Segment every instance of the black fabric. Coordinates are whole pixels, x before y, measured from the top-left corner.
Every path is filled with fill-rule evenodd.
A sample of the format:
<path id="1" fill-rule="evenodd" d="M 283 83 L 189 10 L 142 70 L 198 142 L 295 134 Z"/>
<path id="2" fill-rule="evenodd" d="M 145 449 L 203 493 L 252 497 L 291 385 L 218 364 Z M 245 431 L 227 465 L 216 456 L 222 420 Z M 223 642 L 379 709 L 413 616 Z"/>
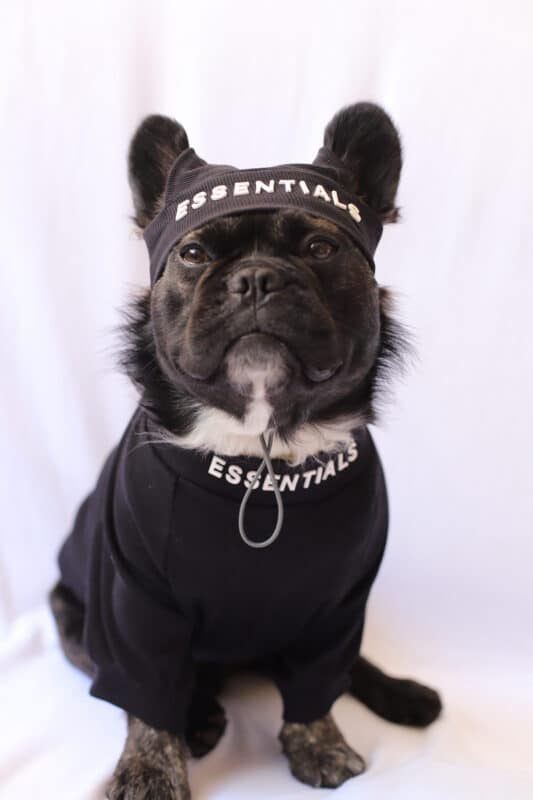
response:
<path id="1" fill-rule="evenodd" d="M 349 234 L 374 268 L 373 256 L 382 232 L 382 226 L 378 217 L 370 207 L 350 190 L 352 180 L 343 162 L 323 146 L 312 165 L 297 164 L 240 170 L 228 165 L 209 165 L 195 153 L 193 148 L 186 149 L 176 160 L 167 179 L 163 208 L 145 230 L 144 235 L 150 256 L 150 271 L 152 285 L 161 275 L 170 249 L 189 231 L 217 217 L 233 213 L 291 207 L 332 220 Z"/>
<path id="2" fill-rule="evenodd" d="M 62 580 L 85 606 L 84 643 L 98 670 L 90 694 L 118 705 L 154 727 L 182 734 L 195 677 L 195 665 L 205 662 L 263 664 L 282 692 L 285 720 L 305 723 L 322 716 L 348 685 L 348 673 L 360 646 L 367 597 L 382 558 L 387 535 L 388 513 L 384 474 L 370 434 L 365 427 L 353 432 L 353 443 L 343 452 L 308 459 L 302 466 L 290 467 L 284 460 L 272 459 L 284 501 L 285 519 L 279 538 L 265 550 L 250 549 L 240 538 L 237 523 L 240 500 L 261 459 L 199 453 L 156 440 L 162 438 L 143 410 L 137 409 L 116 449 L 109 455 L 96 486 L 79 508 L 72 530 L 58 554 Z M 245 524 L 251 538 L 264 539 L 270 534 L 277 509 L 269 477 L 263 476 L 249 498 Z"/>

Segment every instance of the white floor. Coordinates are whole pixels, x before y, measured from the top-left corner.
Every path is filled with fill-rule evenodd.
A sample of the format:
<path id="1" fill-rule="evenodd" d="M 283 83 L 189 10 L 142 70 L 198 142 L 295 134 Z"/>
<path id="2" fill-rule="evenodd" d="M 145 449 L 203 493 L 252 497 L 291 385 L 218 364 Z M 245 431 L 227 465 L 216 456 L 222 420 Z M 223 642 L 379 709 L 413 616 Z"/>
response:
<path id="1" fill-rule="evenodd" d="M 422 677 L 442 691 L 446 707 L 442 718 L 426 731 L 409 730 L 381 721 L 348 696 L 338 700 L 333 713 L 350 743 L 365 757 L 369 765 L 367 773 L 349 782 L 336 791 L 335 798 L 454 800 L 530 800 L 533 796 L 533 716 L 531 676 L 510 670 L 493 675 L 487 663 L 466 669 L 463 663 L 459 670 L 424 670 Z M 88 680 L 67 663 L 60 652 L 50 615 L 45 608 L 19 619 L 0 651 L 0 704 L 2 720 L 0 754 L 0 796 L 2 800 L 96 800 L 104 797 L 104 787 L 121 750 L 125 732 L 123 712 L 88 695 Z M 201 761 L 191 762 L 191 782 L 194 800 L 248 800 L 252 798 L 307 798 L 333 796 L 331 790 L 317 790 L 304 787 L 291 777 L 277 741 L 281 705 L 274 687 L 246 675 L 227 688 L 225 703 L 230 719 L 226 734 L 216 750 Z M 389 656 L 387 666 L 394 672 Z"/>

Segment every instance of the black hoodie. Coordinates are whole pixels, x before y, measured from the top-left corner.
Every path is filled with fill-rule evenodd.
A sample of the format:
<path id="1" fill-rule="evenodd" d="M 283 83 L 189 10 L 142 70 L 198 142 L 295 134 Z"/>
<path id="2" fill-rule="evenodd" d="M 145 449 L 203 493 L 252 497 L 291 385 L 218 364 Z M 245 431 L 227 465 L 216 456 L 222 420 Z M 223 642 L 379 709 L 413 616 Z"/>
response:
<path id="1" fill-rule="evenodd" d="M 304 464 L 293 468 L 281 459 L 271 459 L 283 497 L 285 519 L 279 538 L 266 549 L 252 549 L 240 539 L 237 522 L 240 501 L 261 459 L 204 454 L 158 440 L 158 429 L 141 408 L 137 408 L 120 442 L 106 461 L 95 488 L 79 508 L 72 531 L 60 550 L 59 563 L 63 582 L 85 606 L 84 644 L 97 669 L 90 693 L 121 707 L 153 727 L 182 734 L 197 662 L 264 662 L 283 697 L 285 721 L 308 722 L 323 716 L 348 685 L 348 673 L 360 647 L 367 597 L 383 555 L 387 534 L 388 512 L 383 470 L 369 431 L 363 427 L 353 431 L 353 442 L 345 451 L 307 459 Z M 250 497 L 245 518 L 248 535 L 261 541 L 269 536 L 275 521 L 276 503 L 269 476 L 263 475 Z"/>

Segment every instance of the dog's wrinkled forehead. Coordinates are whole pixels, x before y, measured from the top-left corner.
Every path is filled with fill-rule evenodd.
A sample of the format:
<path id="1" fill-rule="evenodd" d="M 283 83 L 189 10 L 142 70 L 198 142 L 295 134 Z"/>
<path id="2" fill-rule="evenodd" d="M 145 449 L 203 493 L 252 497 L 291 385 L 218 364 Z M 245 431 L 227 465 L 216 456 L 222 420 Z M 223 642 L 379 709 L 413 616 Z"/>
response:
<path id="1" fill-rule="evenodd" d="M 217 218 L 254 211 L 290 208 L 300 210 L 325 223 L 332 222 L 350 236 L 373 268 L 373 256 L 382 232 L 382 225 L 378 216 L 362 199 L 351 191 L 343 162 L 323 146 L 312 164 L 296 164 L 241 170 L 225 165 L 210 165 L 198 156 L 193 148 L 189 147 L 179 155 L 168 174 L 162 208 L 143 232 L 150 255 L 150 272 L 153 285 L 161 275 L 168 255 L 173 246 L 187 233 Z"/>

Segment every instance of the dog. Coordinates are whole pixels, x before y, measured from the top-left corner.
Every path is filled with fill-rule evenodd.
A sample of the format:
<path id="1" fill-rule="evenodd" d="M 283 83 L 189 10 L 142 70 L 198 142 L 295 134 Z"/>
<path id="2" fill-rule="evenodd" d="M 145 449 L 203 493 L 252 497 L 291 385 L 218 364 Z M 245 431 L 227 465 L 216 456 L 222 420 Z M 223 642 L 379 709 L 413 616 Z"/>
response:
<path id="1" fill-rule="evenodd" d="M 284 710 L 279 739 L 294 777 L 312 786 L 336 787 L 365 769 L 364 759 L 348 745 L 330 713 L 333 702 L 346 690 L 386 720 L 424 728 L 438 717 L 443 706 L 437 692 L 416 682 L 389 677 L 359 654 L 366 601 L 381 562 L 387 537 L 388 509 L 384 472 L 367 426 L 377 420 L 376 404 L 394 368 L 402 365 L 410 337 L 394 317 L 392 292 L 376 284 L 373 257 L 384 224 L 398 220 L 396 197 L 402 164 L 400 136 L 386 111 L 369 102 L 342 108 L 326 127 L 323 145 L 313 163 L 240 170 L 227 165 L 210 165 L 195 153 L 181 124 L 160 115 L 144 119 L 131 141 L 128 164 L 137 228 L 143 233 L 150 255 L 151 286 L 133 299 L 126 312 L 120 364 L 140 391 L 140 402 L 118 446 L 109 454 L 95 487 L 79 507 L 73 528 L 58 554 L 61 577 L 48 596 L 66 658 L 92 678 L 91 694 L 122 707 L 128 714 L 128 738 L 108 788 L 108 798 L 183 800 L 190 797 L 186 761 L 211 751 L 223 734 L 227 719 L 218 698 L 228 676 L 245 667 L 271 676 L 281 693 Z"/>

